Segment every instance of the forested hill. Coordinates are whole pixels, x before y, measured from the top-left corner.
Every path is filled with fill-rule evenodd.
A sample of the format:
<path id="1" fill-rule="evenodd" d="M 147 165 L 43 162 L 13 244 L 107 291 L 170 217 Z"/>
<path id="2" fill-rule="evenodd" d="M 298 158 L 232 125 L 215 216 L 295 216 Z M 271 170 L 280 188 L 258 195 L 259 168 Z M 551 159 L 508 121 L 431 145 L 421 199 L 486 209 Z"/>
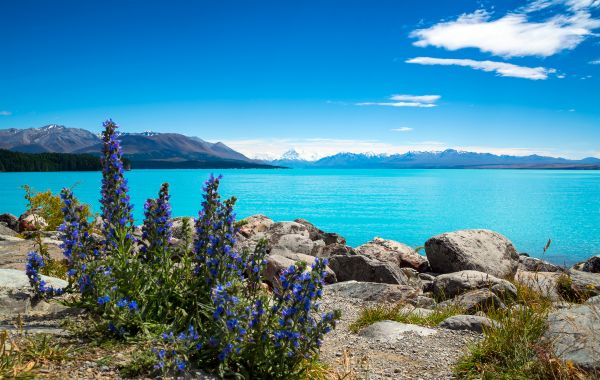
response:
<path id="1" fill-rule="evenodd" d="M 100 157 L 88 154 L 47 153 L 28 153 L 16 152 L 0 149 L 0 172 L 14 172 L 37 171 L 97 171 L 101 170 Z"/>

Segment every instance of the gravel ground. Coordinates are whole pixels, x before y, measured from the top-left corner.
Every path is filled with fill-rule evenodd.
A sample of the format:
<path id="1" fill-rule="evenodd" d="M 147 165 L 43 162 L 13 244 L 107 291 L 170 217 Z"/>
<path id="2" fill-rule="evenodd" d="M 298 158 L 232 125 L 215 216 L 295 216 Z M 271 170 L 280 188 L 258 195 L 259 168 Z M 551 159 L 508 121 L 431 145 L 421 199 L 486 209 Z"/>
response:
<path id="1" fill-rule="evenodd" d="M 429 336 L 422 336 L 412 333 L 406 333 L 401 339 L 392 341 L 370 339 L 353 333 L 348 330 L 350 324 L 358 318 L 360 309 L 366 306 L 365 302 L 360 300 L 327 296 L 323 303 L 324 309 L 337 309 L 342 311 L 342 317 L 336 329 L 325 337 L 321 352 L 321 360 L 330 366 L 341 375 L 345 375 L 349 378 L 354 378 L 374 380 L 381 379 L 452 379 L 451 367 L 465 353 L 468 344 L 480 339 L 481 335 L 469 332 L 438 329 L 436 334 Z"/>

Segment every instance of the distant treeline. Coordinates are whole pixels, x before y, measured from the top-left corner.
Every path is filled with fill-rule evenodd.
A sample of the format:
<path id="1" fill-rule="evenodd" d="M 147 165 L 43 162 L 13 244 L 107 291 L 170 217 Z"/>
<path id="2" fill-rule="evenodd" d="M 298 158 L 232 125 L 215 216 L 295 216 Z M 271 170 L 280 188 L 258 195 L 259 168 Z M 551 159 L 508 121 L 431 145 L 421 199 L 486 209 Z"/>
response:
<path id="1" fill-rule="evenodd" d="M 38 171 L 42 172 L 55 171 L 97 171 L 101 170 L 100 157 L 88 154 L 45 153 L 28 153 L 16 152 L 0 149 L 0 172 L 15 172 Z"/>

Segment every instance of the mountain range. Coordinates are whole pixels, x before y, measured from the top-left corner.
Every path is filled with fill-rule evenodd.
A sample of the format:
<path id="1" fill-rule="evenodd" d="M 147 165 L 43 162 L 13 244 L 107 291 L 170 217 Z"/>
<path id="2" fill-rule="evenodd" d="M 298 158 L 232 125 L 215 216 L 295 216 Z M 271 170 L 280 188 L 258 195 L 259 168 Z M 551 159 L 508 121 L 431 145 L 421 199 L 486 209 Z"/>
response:
<path id="1" fill-rule="evenodd" d="M 219 142 L 211 143 L 196 137 L 190 137 L 175 133 L 142 132 L 144 133 L 122 133 L 119 138 L 121 143 L 123 155 L 129 159 L 133 168 L 268 168 L 273 167 L 266 163 L 251 159 Z M 18 152 L 31 153 L 40 153 L 47 152 L 80 154 L 84 153 L 95 154 L 100 154 L 102 147 L 102 141 L 100 136 L 84 129 L 70 128 L 59 125 L 48 125 L 40 128 L 17 129 L 13 128 L 0 130 L 0 148 Z"/>
<path id="2" fill-rule="evenodd" d="M 265 162 L 274 165 L 295 168 L 387 168 L 393 169 L 412 168 L 436 168 L 515 169 L 600 169 L 600 159 L 592 157 L 576 160 L 535 155 L 522 156 L 496 155 L 489 153 L 481 153 L 460 151 L 452 149 L 434 152 L 422 151 L 414 151 L 401 154 L 376 154 L 354 153 L 340 153 L 322 158 L 314 161 L 303 160 L 295 150 L 287 151 L 281 158 Z"/>
<path id="3" fill-rule="evenodd" d="M 270 168 L 277 167 L 300 168 L 388 168 L 392 169 L 411 168 L 492 168 L 497 169 L 508 168 L 531 169 L 600 169 L 600 159 L 592 157 L 576 160 L 535 155 L 523 156 L 499 155 L 459 151 L 452 149 L 436 152 L 425 152 L 419 151 L 396 154 L 339 153 L 312 161 L 302 159 L 300 154 L 292 149 L 276 159 L 266 160 L 251 159 L 220 142 L 211 143 L 198 138 L 175 133 L 158 133 L 149 131 L 140 133 L 121 133 L 120 140 L 124 156 L 129 159 L 133 168 Z M 0 129 L 0 148 L 17 152 L 34 153 L 52 152 L 100 155 L 102 144 L 100 136 L 84 129 L 70 128 L 59 125 L 48 125 L 40 128 L 16 129 Z"/>

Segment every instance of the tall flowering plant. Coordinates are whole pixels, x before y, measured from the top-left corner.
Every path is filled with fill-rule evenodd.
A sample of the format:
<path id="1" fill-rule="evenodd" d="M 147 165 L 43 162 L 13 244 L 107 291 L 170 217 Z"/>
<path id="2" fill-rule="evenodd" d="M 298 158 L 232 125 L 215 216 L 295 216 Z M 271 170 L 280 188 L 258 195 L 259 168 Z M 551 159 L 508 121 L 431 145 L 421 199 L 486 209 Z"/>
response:
<path id="1" fill-rule="evenodd" d="M 253 252 L 236 250 L 235 198 L 221 200 L 218 190 L 221 177 L 210 176 L 204 187 L 202 207 L 195 222 L 195 236 L 192 250 L 185 240 L 184 248 L 173 246 L 170 198 L 167 184 L 162 184 L 157 198 L 146 201 L 141 237 L 134 236 L 132 212 L 115 123 L 110 120 L 104 123 L 102 168 L 102 243 L 96 246 L 88 232 L 89 227 L 71 191 L 66 188 L 61 194 L 64 205 L 63 248 L 69 267 L 69 286 L 64 289 L 51 288 L 37 273 L 44 264 L 39 255 L 31 253 L 27 266 L 27 273 L 33 286 L 46 297 L 72 292 L 80 292 L 80 304 L 100 317 L 107 330 L 121 338 L 138 334 L 155 337 L 156 370 L 186 372 L 191 366 L 199 366 L 226 375 L 249 378 L 295 378 L 302 372 L 304 363 L 316 356 L 324 335 L 332 328 L 339 317 L 337 313 L 321 313 L 319 306 L 327 262 L 318 258 L 310 268 L 301 263 L 291 266 L 281 273 L 278 286 L 271 292 L 261 284 L 268 257 L 267 243 L 261 240 Z"/>
<path id="2" fill-rule="evenodd" d="M 104 130 L 102 134 L 103 146 L 101 161 L 102 167 L 102 174 L 101 197 L 100 201 L 102 210 L 102 230 L 108 250 L 115 247 L 115 245 L 121 241 L 128 240 L 133 242 L 133 226 L 132 207 L 128 193 L 128 185 L 127 181 L 124 177 L 124 168 L 122 158 L 122 154 L 117 132 L 118 127 L 111 119 L 103 123 Z"/>

